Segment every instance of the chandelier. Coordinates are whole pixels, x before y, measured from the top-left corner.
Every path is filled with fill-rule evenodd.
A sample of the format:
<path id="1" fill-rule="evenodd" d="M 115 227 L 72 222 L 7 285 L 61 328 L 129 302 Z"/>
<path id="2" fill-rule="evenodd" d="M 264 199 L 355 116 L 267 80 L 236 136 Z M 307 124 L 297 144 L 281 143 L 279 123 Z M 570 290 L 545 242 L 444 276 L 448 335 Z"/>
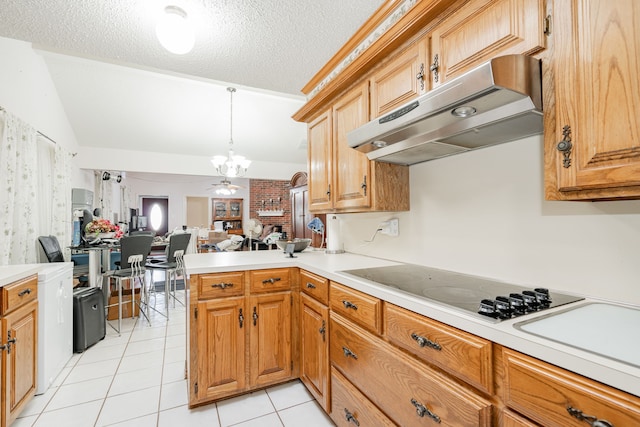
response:
<path id="1" fill-rule="evenodd" d="M 242 156 L 234 154 L 233 145 L 233 94 L 237 89 L 228 86 L 227 90 L 230 94 L 230 131 L 229 150 L 227 156 L 221 155 L 214 156 L 211 161 L 218 175 L 226 177 L 239 177 L 245 174 L 251 162 L 251 161 Z"/>

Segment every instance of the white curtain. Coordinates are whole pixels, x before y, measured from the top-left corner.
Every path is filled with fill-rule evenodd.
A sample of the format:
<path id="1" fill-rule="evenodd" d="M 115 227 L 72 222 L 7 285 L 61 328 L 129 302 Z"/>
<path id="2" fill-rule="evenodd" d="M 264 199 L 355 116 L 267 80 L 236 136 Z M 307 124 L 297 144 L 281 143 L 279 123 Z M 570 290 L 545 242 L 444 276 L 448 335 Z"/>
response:
<path id="1" fill-rule="evenodd" d="M 47 139 L 38 135 L 37 131 L 27 123 L 7 112 L 0 111 L 0 187 L 0 227 L 4 230 L 0 239 L 0 265 L 32 263 L 38 262 L 39 244 L 36 237 L 43 235 L 55 235 L 64 249 L 71 241 L 71 194 L 70 175 L 72 155 L 65 149 L 52 143 Z"/>
<path id="2" fill-rule="evenodd" d="M 31 263 L 37 262 L 36 249 L 36 242 L 39 225 L 39 219 L 37 191 L 38 183 L 36 129 L 9 113 L 0 113 L 0 180 L 0 228 L 2 235 L 0 242 L 0 265 Z"/>

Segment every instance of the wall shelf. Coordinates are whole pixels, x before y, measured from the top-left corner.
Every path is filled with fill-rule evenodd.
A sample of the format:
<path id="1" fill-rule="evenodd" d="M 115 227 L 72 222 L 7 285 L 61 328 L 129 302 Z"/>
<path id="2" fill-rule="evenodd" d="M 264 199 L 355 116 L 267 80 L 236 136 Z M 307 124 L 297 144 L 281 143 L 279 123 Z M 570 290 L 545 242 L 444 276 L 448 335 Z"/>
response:
<path id="1" fill-rule="evenodd" d="M 283 216 L 285 211 L 281 210 L 257 210 L 257 212 L 258 216 L 262 217 L 271 216 Z"/>

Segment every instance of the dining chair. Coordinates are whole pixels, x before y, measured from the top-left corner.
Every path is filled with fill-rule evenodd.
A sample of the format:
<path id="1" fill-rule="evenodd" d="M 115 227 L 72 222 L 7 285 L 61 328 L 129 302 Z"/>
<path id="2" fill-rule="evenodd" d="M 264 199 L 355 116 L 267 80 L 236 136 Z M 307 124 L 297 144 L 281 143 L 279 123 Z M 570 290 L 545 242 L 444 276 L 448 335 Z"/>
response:
<path id="1" fill-rule="evenodd" d="M 101 275 L 101 284 L 105 297 L 105 301 L 109 301 L 112 292 L 117 291 L 117 303 L 113 304 L 105 304 L 106 311 L 111 306 L 117 305 L 118 309 L 118 328 L 108 324 L 120 334 L 121 329 L 122 311 L 122 293 L 125 282 L 128 282 L 131 290 L 131 312 L 133 316 L 136 304 L 149 324 L 151 324 L 148 313 L 148 308 L 146 313 L 141 306 L 143 301 L 148 306 L 148 291 L 145 278 L 146 272 L 145 265 L 147 257 L 151 249 L 153 237 L 148 235 L 126 236 L 120 239 L 121 260 L 119 269 L 110 270 Z M 135 286 L 136 278 L 140 284 L 140 301 L 136 301 L 135 294 Z M 112 278 L 115 282 L 115 289 L 112 289 L 111 282 Z M 104 279 L 108 280 L 105 286 Z"/>
<path id="2" fill-rule="evenodd" d="M 146 267 L 150 269 L 161 270 L 165 272 L 165 299 L 166 315 L 168 319 L 169 307 L 169 299 L 173 298 L 175 308 L 175 300 L 184 305 L 184 303 L 176 298 L 177 277 L 180 275 L 184 276 L 184 269 L 183 258 L 184 254 L 187 250 L 192 234 L 190 233 L 175 234 L 170 236 L 165 259 L 151 259 L 146 262 Z M 155 284 L 152 283 L 152 288 L 155 292 Z"/>

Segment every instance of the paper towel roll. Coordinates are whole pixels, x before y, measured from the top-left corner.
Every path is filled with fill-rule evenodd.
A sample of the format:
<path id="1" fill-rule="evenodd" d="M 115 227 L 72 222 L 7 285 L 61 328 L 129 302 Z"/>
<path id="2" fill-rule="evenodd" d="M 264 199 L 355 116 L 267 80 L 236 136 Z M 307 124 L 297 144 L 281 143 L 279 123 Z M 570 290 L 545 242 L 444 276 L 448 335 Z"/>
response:
<path id="1" fill-rule="evenodd" d="M 327 219 L 327 246 L 326 253 L 333 254 L 340 253 L 344 252 L 343 248 L 341 232 L 340 227 L 340 221 L 338 217 L 334 215 L 330 215 Z"/>

